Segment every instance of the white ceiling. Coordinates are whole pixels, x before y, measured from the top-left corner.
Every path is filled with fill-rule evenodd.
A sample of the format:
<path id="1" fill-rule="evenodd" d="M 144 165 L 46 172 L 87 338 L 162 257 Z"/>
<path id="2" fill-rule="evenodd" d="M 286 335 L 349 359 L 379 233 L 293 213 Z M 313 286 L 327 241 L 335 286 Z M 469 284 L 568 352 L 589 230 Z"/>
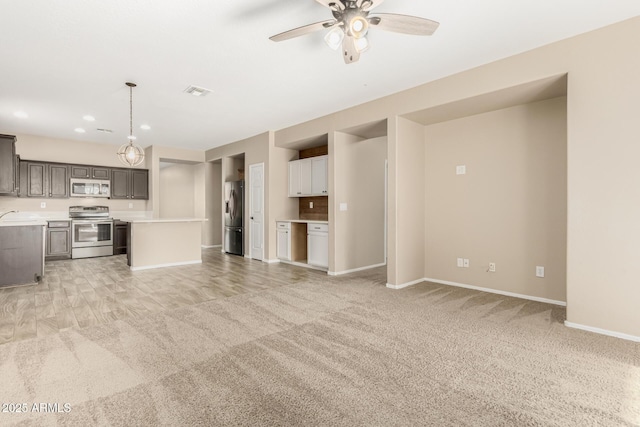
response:
<path id="1" fill-rule="evenodd" d="M 331 18 L 330 11 L 312 0 L 19 0 L 0 0 L 3 18 L 0 33 L 0 133 L 21 133 L 116 144 L 125 143 L 128 132 L 128 80 L 139 84 L 134 91 L 134 132 L 142 146 L 155 145 L 208 149 L 270 130 L 276 130 L 415 86 L 492 61 L 629 18 L 640 15 L 639 0 L 422 0 L 389 0 L 373 11 L 415 15 L 439 21 L 441 26 L 432 37 L 409 36 L 372 29 L 369 34 L 371 47 L 356 64 L 344 65 L 340 53 L 328 49 L 319 33 L 275 44 L 267 37 L 295 27 Z M 198 98 L 182 93 L 191 84 L 214 90 L 208 97 Z M 29 114 L 27 119 L 16 118 L 13 112 L 21 110 Z M 93 124 L 81 119 L 85 113 L 97 117 Z M 142 122 L 151 125 L 151 131 L 135 130 Z M 113 134 L 97 133 L 96 128 L 113 129 Z M 84 135 L 73 132 L 76 126 L 88 130 Z"/>

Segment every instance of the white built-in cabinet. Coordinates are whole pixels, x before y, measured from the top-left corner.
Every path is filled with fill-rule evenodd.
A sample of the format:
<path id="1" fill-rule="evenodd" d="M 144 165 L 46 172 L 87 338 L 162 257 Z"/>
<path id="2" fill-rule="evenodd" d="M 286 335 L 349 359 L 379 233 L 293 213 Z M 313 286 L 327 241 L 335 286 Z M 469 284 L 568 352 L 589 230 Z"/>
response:
<path id="1" fill-rule="evenodd" d="M 288 261 L 291 261 L 291 222 L 277 222 L 277 258 Z"/>
<path id="2" fill-rule="evenodd" d="M 310 222 L 307 226 L 307 246 L 308 264 L 319 267 L 328 268 L 329 239 L 328 234 L 328 224 Z"/>
<path id="3" fill-rule="evenodd" d="M 328 196 L 328 157 L 327 155 L 298 160 L 289 162 L 289 197 L 322 196 Z"/>

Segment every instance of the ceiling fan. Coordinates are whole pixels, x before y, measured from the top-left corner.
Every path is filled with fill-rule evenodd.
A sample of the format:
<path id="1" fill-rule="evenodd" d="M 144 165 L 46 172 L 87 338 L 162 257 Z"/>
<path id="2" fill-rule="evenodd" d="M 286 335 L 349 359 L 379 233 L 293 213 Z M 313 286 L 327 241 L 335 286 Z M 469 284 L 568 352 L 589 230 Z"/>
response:
<path id="1" fill-rule="evenodd" d="M 341 45 L 344 62 L 348 64 L 358 61 L 361 53 L 367 50 L 369 46 L 366 36 L 370 28 L 379 28 L 383 30 L 413 35 L 432 35 L 438 27 L 440 23 L 427 19 L 413 16 L 385 13 L 370 15 L 372 9 L 382 4 L 384 0 L 314 0 L 332 11 L 334 19 L 314 23 L 297 28 L 272 36 L 270 40 L 277 42 L 297 37 L 325 29 L 332 29 L 325 35 L 325 42 L 336 51 Z"/>

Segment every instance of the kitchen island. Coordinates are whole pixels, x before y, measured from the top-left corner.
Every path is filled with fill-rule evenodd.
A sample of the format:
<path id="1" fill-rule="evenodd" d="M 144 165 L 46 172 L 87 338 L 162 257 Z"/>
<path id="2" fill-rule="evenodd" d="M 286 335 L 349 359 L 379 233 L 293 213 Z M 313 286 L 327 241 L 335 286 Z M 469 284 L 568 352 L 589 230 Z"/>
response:
<path id="1" fill-rule="evenodd" d="M 0 287 L 5 286 L 32 284 L 38 281 L 44 274 L 45 234 L 46 220 L 0 220 Z"/>
<path id="2" fill-rule="evenodd" d="M 201 251 L 202 233 L 202 222 L 207 219 L 190 218 L 151 219 L 146 218 L 120 218 L 120 221 L 128 222 L 128 257 L 130 270 L 134 271 L 173 266 L 202 263 Z"/>

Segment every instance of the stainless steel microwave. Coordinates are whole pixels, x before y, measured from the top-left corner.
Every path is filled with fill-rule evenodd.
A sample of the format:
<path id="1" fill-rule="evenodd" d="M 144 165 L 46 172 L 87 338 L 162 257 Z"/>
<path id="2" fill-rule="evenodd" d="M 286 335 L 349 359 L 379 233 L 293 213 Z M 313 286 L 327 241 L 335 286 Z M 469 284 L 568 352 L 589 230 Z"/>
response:
<path id="1" fill-rule="evenodd" d="M 70 197 L 83 197 L 110 198 L 110 180 L 77 179 L 73 178 L 70 181 Z"/>

